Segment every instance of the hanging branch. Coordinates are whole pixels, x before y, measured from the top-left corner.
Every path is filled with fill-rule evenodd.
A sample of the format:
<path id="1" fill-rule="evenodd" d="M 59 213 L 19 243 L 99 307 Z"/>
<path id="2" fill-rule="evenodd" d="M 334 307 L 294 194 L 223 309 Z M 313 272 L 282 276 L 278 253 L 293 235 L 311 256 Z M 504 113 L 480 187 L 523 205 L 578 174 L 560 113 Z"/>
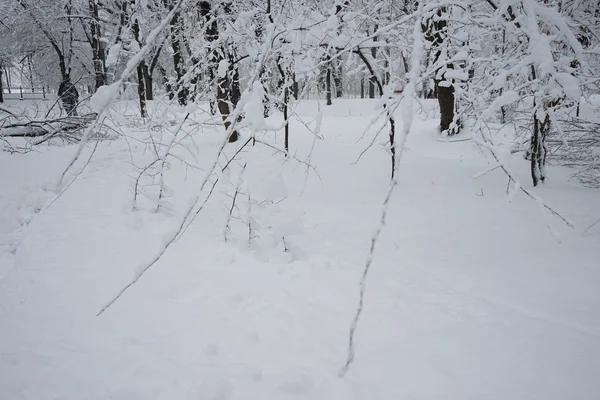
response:
<path id="1" fill-rule="evenodd" d="M 388 191 L 384 200 L 382 207 L 380 222 L 374 234 L 371 239 L 371 243 L 361 278 L 359 290 L 359 300 L 357 308 L 349 330 L 347 355 L 346 360 L 338 374 L 341 377 L 345 377 L 355 358 L 354 338 L 360 319 L 363 310 L 368 274 L 372 265 L 377 244 L 387 220 L 390 200 L 398 183 L 396 171 L 394 170 Z M 414 101 L 416 97 L 416 84 L 418 80 L 423 50 L 423 41 L 421 29 L 421 17 L 423 10 L 423 2 L 419 2 L 417 14 L 413 29 L 413 43 L 412 66 L 409 77 L 409 81 L 405 91 L 406 95 L 404 98 L 406 102 L 403 109 L 403 114 L 404 122 L 401 136 L 398 148 L 398 155 L 400 159 L 405 149 L 407 138 L 411 130 L 413 119 L 414 105 Z M 398 164 L 394 164 L 394 168 L 398 169 Z"/>

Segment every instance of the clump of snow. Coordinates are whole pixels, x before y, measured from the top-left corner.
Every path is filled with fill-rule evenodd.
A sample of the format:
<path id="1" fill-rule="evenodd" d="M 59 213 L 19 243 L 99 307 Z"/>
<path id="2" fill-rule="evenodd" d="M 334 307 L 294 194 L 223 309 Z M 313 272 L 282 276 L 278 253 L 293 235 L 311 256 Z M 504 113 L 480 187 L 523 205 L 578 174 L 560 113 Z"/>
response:
<path id="1" fill-rule="evenodd" d="M 217 75 L 219 78 L 223 78 L 226 76 L 229 69 L 230 63 L 226 60 L 224 59 L 219 62 L 217 71 Z"/>
<path id="2" fill-rule="evenodd" d="M 581 92 L 579 82 L 576 77 L 570 74 L 564 73 L 558 73 L 554 75 L 554 77 L 560 85 L 565 94 L 572 100 L 578 102 L 581 97 Z"/>
<path id="3" fill-rule="evenodd" d="M 255 81 L 250 92 L 245 92 L 241 103 L 244 104 L 245 117 L 245 121 L 250 126 L 253 131 L 258 131 L 267 129 L 267 127 L 264 116 L 264 108 L 263 103 L 265 95 L 263 86 L 259 81 Z"/>
<path id="4" fill-rule="evenodd" d="M 121 42 L 114 44 L 109 50 L 108 54 L 106 58 L 106 63 L 107 67 L 115 65 L 117 63 L 122 46 Z"/>
<path id="5" fill-rule="evenodd" d="M 99 87 L 94 95 L 90 99 L 90 106 L 94 112 L 98 113 L 105 109 L 116 97 L 119 91 L 119 83 L 112 83 L 114 84 Z"/>

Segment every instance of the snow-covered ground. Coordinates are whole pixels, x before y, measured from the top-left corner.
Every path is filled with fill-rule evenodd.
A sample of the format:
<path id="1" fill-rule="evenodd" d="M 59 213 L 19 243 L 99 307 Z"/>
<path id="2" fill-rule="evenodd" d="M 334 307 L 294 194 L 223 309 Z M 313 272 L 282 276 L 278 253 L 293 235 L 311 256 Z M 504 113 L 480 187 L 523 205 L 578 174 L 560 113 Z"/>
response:
<path id="1" fill-rule="evenodd" d="M 373 133 L 362 136 L 375 114 L 376 101 L 339 100 L 331 108 L 322 105 L 321 141 L 295 120 L 291 128 L 290 146 L 295 157 L 310 161 L 316 171 L 263 145 L 243 152 L 243 184 L 225 242 L 225 223 L 242 167 L 235 162 L 188 230 L 142 278 L 101 316 L 95 314 L 150 260 L 170 236 L 199 186 L 209 165 L 222 138 L 218 127 L 192 119 L 184 128 L 197 130 L 183 140 L 176 151 L 189 165 L 172 159 L 164 178 L 169 196 L 156 213 L 156 188 L 147 176 L 140 180 L 144 193 L 134 211 L 132 200 L 136 173 L 156 157 L 146 140 L 148 129 L 137 128 L 130 103 L 116 123 L 129 138 L 102 142 L 82 174 L 48 209 L 56 181 L 76 147 L 47 146 L 25 155 L 0 155 L 0 400 L 89 400 L 424 399 L 595 399 L 600 391 L 600 225 L 582 232 L 600 217 L 600 192 L 569 181 L 569 170 L 549 167 L 549 180 L 535 193 L 577 225 L 572 230 L 555 217 L 545 217 L 538 204 L 519 192 L 510 202 L 506 194 L 507 179 L 498 169 L 477 179 L 473 177 L 495 165 L 470 141 L 440 141 L 430 101 L 415 121 L 399 171 L 399 180 L 368 279 L 364 310 L 355 338 L 356 358 L 347 376 L 337 377 L 346 357 L 349 325 L 357 307 L 359 282 L 389 183 L 389 157 L 379 142 L 355 164 Z M 531 187 L 526 160 L 509 154 L 508 137 L 505 156 L 526 187 Z M 162 110 L 148 126 L 151 132 L 159 125 L 176 126 L 183 113 Z M 296 111 L 311 128 L 316 127 L 317 101 L 304 101 Z M 281 133 L 260 136 L 283 148 Z M 69 178 L 73 178 L 94 148 L 91 144 Z M 551 234 L 548 223 L 561 234 L 561 243 Z M 230 157 L 241 143 L 225 149 Z"/>

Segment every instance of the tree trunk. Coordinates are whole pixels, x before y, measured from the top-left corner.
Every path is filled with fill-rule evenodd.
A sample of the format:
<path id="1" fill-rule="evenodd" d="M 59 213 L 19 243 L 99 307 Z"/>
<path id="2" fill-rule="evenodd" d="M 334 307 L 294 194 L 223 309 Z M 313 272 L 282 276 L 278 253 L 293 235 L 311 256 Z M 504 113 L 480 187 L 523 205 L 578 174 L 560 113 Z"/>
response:
<path id="1" fill-rule="evenodd" d="M 452 82 L 445 80 L 444 73 L 439 77 L 442 68 L 449 69 L 454 69 L 453 64 L 449 63 L 436 71 L 436 78 L 434 81 L 434 92 L 438 100 L 440 111 L 440 132 L 446 131 L 448 135 L 453 135 L 459 133 L 460 129 L 460 122 L 456 121 L 456 125 L 450 129 L 454 120 L 455 100 L 455 90 Z M 425 35 L 425 39 L 431 43 L 431 50 L 434 55 L 433 64 L 439 62 L 442 55 L 441 48 L 448 39 L 447 26 L 447 22 L 444 18 L 444 14 L 448 10 L 444 7 L 440 7 L 436 13 L 436 17 L 429 18 L 423 28 Z M 443 82 L 444 85 L 439 85 Z"/>
<path id="2" fill-rule="evenodd" d="M 90 26 L 91 36 L 92 60 L 94 68 L 95 84 L 95 90 L 104 85 L 104 74 L 102 57 L 103 59 L 103 51 L 100 40 L 101 35 L 98 11 L 98 0 L 89 0 L 88 5 L 91 18 L 89 28 Z"/>
<path id="3" fill-rule="evenodd" d="M 332 105 L 332 96 L 331 77 L 332 73 L 331 66 L 331 60 L 328 61 L 326 65 L 326 72 L 325 76 L 326 82 L 325 81 L 326 87 L 326 105 Z"/>
<path id="4" fill-rule="evenodd" d="M 270 102 L 268 94 L 268 80 L 267 76 L 265 72 L 265 68 L 261 68 L 259 79 L 260 81 L 264 91 L 263 104 L 263 117 L 266 118 L 269 116 L 270 110 Z"/>
<path id="5" fill-rule="evenodd" d="M 7 88 L 9 94 L 13 93 L 11 91 L 12 81 L 11 70 L 4 66 L 4 70 Z"/>
<path id="6" fill-rule="evenodd" d="M 210 100 L 209 101 L 209 106 L 211 115 L 216 115 L 217 110 L 216 103 L 214 97 L 211 96 Z M 213 67 L 209 67 L 209 81 L 212 86 L 214 84 L 215 76 L 215 70 Z"/>
<path id="7" fill-rule="evenodd" d="M 4 102 L 3 93 L 3 67 L 1 63 L 0 64 L 0 103 L 2 103 Z"/>
<path id="8" fill-rule="evenodd" d="M 440 109 L 440 131 L 442 132 L 447 131 L 449 135 L 456 133 L 454 129 L 450 131 L 450 126 L 454 119 L 454 88 L 452 85 L 448 86 L 444 86 L 440 85 L 440 81 L 435 79 L 435 89 Z"/>
<path id="9" fill-rule="evenodd" d="M 391 81 L 390 63 L 391 53 L 391 48 L 389 47 L 389 43 L 386 39 L 385 56 L 386 56 L 385 61 L 385 70 L 384 81 L 384 85 L 389 85 Z"/>
<path id="10" fill-rule="evenodd" d="M 153 77 L 148 66 L 144 63 L 143 66 L 143 71 L 145 90 L 145 94 L 146 100 L 152 100 L 154 99 L 153 92 Z"/>
<path id="11" fill-rule="evenodd" d="M 336 59 L 334 72 L 335 70 L 334 79 L 335 86 L 336 92 L 336 98 L 342 98 L 343 96 L 343 86 L 342 72 L 343 74 L 342 67 L 342 63 L 338 60 L 340 59 Z"/>
<path id="12" fill-rule="evenodd" d="M 545 180 L 546 175 L 545 171 L 546 151 L 546 142 L 545 144 L 546 135 L 549 129 L 550 123 L 549 118 L 546 114 L 544 121 L 540 121 L 534 111 L 533 131 L 531 141 L 531 174 L 534 187 L 538 185 L 541 180 L 542 184 Z"/>
<path id="13" fill-rule="evenodd" d="M 364 78 L 361 74 L 360 79 L 360 98 L 363 99 L 365 98 L 365 83 Z"/>
<path id="14" fill-rule="evenodd" d="M 147 117 L 146 98 L 146 94 L 144 78 L 144 73 L 145 63 L 146 62 L 142 61 L 138 64 L 137 68 L 138 88 L 138 93 L 140 108 L 141 117 L 145 118 Z"/>
<path id="15" fill-rule="evenodd" d="M 369 79 L 369 98 L 374 100 L 375 96 L 375 90 L 376 86 L 377 78 L 374 74 L 376 72 L 372 72 L 372 74 Z M 377 50 L 374 46 L 371 49 L 371 55 L 374 61 L 376 58 L 377 54 Z M 372 39 L 375 41 L 376 39 L 377 38 Z M 377 28 L 374 29 L 377 30 Z"/>
<path id="16" fill-rule="evenodd" d="M 147 118 L 146 97 L 145 81 L 144 70 L 148 68 L 145 63 L 145 60 L 141 60 L 138 64 L 136 68 L 138 84 L 138 93 L 140 109 L 141 116 L 144 118 Z M 134 38 L 138 43 L 141 48 L 142 42 L 140 36 L 140 29 L 138 20 L 135 18 L 132 27 Z"/>
<path id="17" fill-rule="evenodd" d="M 206 25 L 204 34 L 207 41 L 211 44 L 219 38 L 219 34 L 217 22 L 213 17 L 211 3 L 207 1 L 202 1 L 199 3 L 200 13 L 202 17 L 204 17 Z M 216 49 L 209 47 L 207 51 L 207 58 L 208 64 L 207 69 L 208 71 L 209 85 L 214 85 L 216 77 L 216 69 L 219 59 Z M 215 101 L 212 97 L 209 101 L 211 115 L 215 115 L 218 107 L 215 103 Z M 217 98 L 219 95 L 218 88 L 217 90 Z M 218 80 L 217 81 L 217 85 L 219 85 Z"/>
<path id="18" fill-rule="evenodd" d="M 183 81 L 186 72 L 185 69 L 184 60 L 179 39 L 180 33 L 180 13 L 176 12 L 170 22 L 171 44 L 173 51 L 173 59 L 177 80 L 176 86 L 178 101 L 181 106 L 185 106 L 187 104 L 188 94 L 188 90 Z M 173 6 L 171 2 L 170 7 L 171 10 Z"/>
<path id="19" fill-rule="evenodd" d="M 286 78 L 284 84 L 284 102 L 283 115 L 285 123 L 284 130 L 284 146 L 286 154 L 285 154 L 287 158 L 289 151 L 289 136 L 288 105 L 290 89 L 288 85 L 289 75 L 289 71 L 286 70 Z"/>
<path id="20" fill-rule="evenodd" d="M 237 64 L 234 64 L 234 56 L 232 53 L 230 56 L 230 66 L 229 70 L 230 80 L 229 85 L 230 83 L 230 96 L 229 100 L 230 100 L 235 110 L 241 98 L 240 77 L 239 70 Z"/>
<path id="21" fill-rule="evenodd" d="M 230 83 L 228 77 L 218 78 L 217 97 L 217 105 L 222 117 L 226 131 L 229 131 L 230 127 L 232 123 L 229 119 L 230 111 L 229 99 L 231 95 L 230 90 Z M 230 134 L 228 141 L 231 142 L 235 142 L 238 140 L 239 136 L 238 132 L 234 129 Z"/>
<path id="22" fill-rule="evenodd" d="M 294 72 L 292 75 L 293 82 L 292 86 L 292 90 L 293 96 L 295 100 L 299 100 L 299 83 L 296 77 L 296 75 Z"/>
<path id="23" fill-rule="evenodd" d="M 213 48 L 208 50 L 209 76 L 214 79 L 216 67 L 223 58 L 227 56 L 229 63 L 229 68 L 224 77 L 217 77 L 217 92 L 216 99 L 217 107 L 223 120 L 226 131 L 230 130 L 232 122 L 229 118 L 231 113 L 230 103 L 235 107 L 238 103 L 241 96 L 239 70 L 235 60 L 235 56 L 234 52 L 221 47 L 220 52 Z M 213 18 L 212 7 L 208 1 L 201 1 L 199 4 L 201 14 L 207 23 L 205 34 L 206 39 L 210 44 L 219 39 L 219 29 L 217 23 Z M 229 135 L 228 142 L 236 142 L 239 137 L 237 130 L 233 129 Z M 224 13 L 228 15 L 230 12 L 230 4 L 223 4 Z"/>

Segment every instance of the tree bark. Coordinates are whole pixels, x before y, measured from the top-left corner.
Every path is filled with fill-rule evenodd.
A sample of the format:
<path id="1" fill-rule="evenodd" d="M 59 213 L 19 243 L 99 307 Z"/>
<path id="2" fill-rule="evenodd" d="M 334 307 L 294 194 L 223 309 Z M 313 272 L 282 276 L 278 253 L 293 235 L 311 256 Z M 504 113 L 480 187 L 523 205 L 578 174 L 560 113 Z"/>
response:
<path id="1" fill-rule="evenodd" d="M 331 80 L 332 71 L 331 64 L 331 60 L 330 58 L 328 63 L 327 61 L 326 68 L 325 78 L 326 90 L 326 105 L 332 105 L 332 89 Z"/>
<path id="2" fill-rule="evenodd" d="M 292 90 L 293 96 L 295 100 L 299 100 L 299 83 L 296 77 L 296 75 L 294 72 L 292 75 L 293 84 L 292 82 Z"/>
<path id="3" fill-rule="evenodd" d="M 549 119 L 546 115 L 545 121 L 540 121 L 537 117 L 535 112 L 534 114 L 533 129 L 531 141 L 531 174 L 534 187 L 538 185 L 541 180 L 542 184 L 545 180 L 546 143 L 545 143 L 546 133 L 549 127 Z"/>
<path id="4" fill-rule="evenodd" d="M 440 85 L 441 80 L 435 80 L 435 89 L 440 109 L 440 131 L 448 131 L 451 135 L 450 127 L 454 119 L 454 88 L 452 85 L 448 86 L 444 86 Z"/>
<path id="5" fill-rule="evenodd" d="M 365 83 L 364 78 L 361 74 L 360 79 L 360 98 L 363 99 L 365 98 Z"/>
<path id="6" fill-rule="evenodd" d="M 378 79 L 374 71 L 371 71 L 371 75 L 369 78 L 369 98 L 374 100 L 375 96 L 375 89 Z M 377 50 L 374 46 L 371 49 L 371 57 L 375 60 L 377 56 Z M 374 32 L 377 31 L 378 27 L 376 25 L 374 28 Z M 376 36 L 373 40 L 373 41 L 377 41 L 377 40 Z"/>
<path id="7" fill-rule="evenodd" d="M 146 118 L 147 116 L 146 97 L 146 93 L 145 76 L 144 72 L 147 68 L 145 60 L 141 60 L 138 64 L 136 68 L 138 85 L 138 93 L 140 109 L 141 117 Z M 140 30 L 139 23 L 136 17 L 132 25 L 133 34 L 135 39 L 141 47 L 143 45 L 141 41 L 140 34 Z"/>
<path id="8" fill-rule="evenodd" d="M 145 96 L 146 100 L 152 100 L 154 99 L 153 92 L 153 77 L 149 67 L 144 63 L 142 67 L 142 70 L 144 78 L 145 92 Z"/>
<path id="9" fill-rule="evenodd" d="M 188 90 L 183 81 L 186 71 L 185 69 L 184 60 L 181 48 L 180 37 L 181 32 L 180 13 L 176 12 L 170 22 L 170 28 L 171 46 L 173 50 L 173 58 L 175 73 L 176 71 L 177 82 L 175 86 L 177 93 L 178 101 L 181 106 L 187 105 L 188 95 Z M 173 7 L 172 1 L 165 0 L 168 5 L 170 11 Z"/>
<path id="10" fill-rule="evenodd" d="M 455 118 L 455 94 L 454 84 L 445 80 L 445 73 L 439 74 L 444 69 L 454 69 L 453 64 L 449 63 L 439 68 L 436 72 L 436 78 L 434 81 L 434 91 L 438 100 L 440 111 L 440 132 L 446 131 L 448 135 L 453 135 L 459 133 L 460 129 L 460 124 L 457 120 L 456 125 L 450 128 Z M 448 40 L 447 27 L 447 22 L 444 18 L 444 13 L 447 11 L 445 7 L 440 7 L 436 13 L 436 18 L 430 18 L 423 27 L 425 37 L 431 44 L 431 50 L 434 54 L 433 64 L 437 63 L 442 55 L 441 46 Z M 439 84 L 444 81 L 444 85 Z"/>
<path id="11" fill-rule="evenodd" d="M 103 59 L 103 52 L 100 39 L 101 35 L 98 8 L 98 0 L 89 0 L 88 5 L 91 18 L 89 27 L 91 35 L 90 36 L 91 40 L 92 60 L 94 68 L 95 84 L 95 90 L 104 85 L 104 74 L 102 57 Z"/>
<path id="12" fill-rule="evenodd" d="M 334 77 L 334 81 L 336 93 L 336 98 L 342 98 L 343 96 L 343 91 L 342 64 L 339 59 L 336 59 L 334 70 L 335 72 Z"/>
<path id="13" fill-rule="evenodd" d="M 229 81 L 228 77 L 218 78 L 217 97 L 217 104 L 218 108 L 223 120 L 226 132 L 227 130 L 228 132 L 232 123 L 229 119 L 230 112 L 231 112 L 229 103 L 230 93 Z M 238 140 L 239 136 L 238 132 L 234 129 L 230 134 L 228 141 L 231 142 L 235 142 Z"/>
<path id="14" fill-rule="evenodd" d="M 288 85 L 289 75 L 289 71 L 286 71 L 286 80 L 284 83 L 284 104 L 283 115 L 285 123 L 284 130 L 284 146 L 286 154 L 285 154 L 287 158 L 289 151 L 289 138 L 288 103 L 289 99 L 290 89 Z"/>
<path id="15" fill-rule="evenodd" d="M 215 49 L 209 49 L 208 57 L 209 65 L 209 75 L 214 77 L 216 67 L 226 54 L 229 62 L 229 67 L 225 76 L 217 77 L 217 93 L 216 97 L 217 107 L 223 120 L 226 131 L 230 129 L 232 122 L 229 118 L 231 111 L 231 105 L 236 106 L 240 99 L 241 95 L 239 77 L 239 71 L 235 59 L 235 54 L 221 46 L 220 52 Z M 204 17 L 207 24 L 205 34 L 206 40 L 210 43 L 215 42 L 219 37 L 219 31 L 217 23 L 212 18 L 212 9 L 211 4 L 207 1 L 203 1 L 199 3 L 200 10 L 200 14 Z M 237 130 L 233 129 L 229 135 L 228 142 L 236 142 L 239 137 Z M 226 3 L 223 8 L 226 14 L 231 10 Z"/>
<path id="16" fill-rule="evenodd" d="M 2 103 L 4 102 L 3 93 L 3 67 L 1 61 L 0 64 L 0 103 Z"/>

